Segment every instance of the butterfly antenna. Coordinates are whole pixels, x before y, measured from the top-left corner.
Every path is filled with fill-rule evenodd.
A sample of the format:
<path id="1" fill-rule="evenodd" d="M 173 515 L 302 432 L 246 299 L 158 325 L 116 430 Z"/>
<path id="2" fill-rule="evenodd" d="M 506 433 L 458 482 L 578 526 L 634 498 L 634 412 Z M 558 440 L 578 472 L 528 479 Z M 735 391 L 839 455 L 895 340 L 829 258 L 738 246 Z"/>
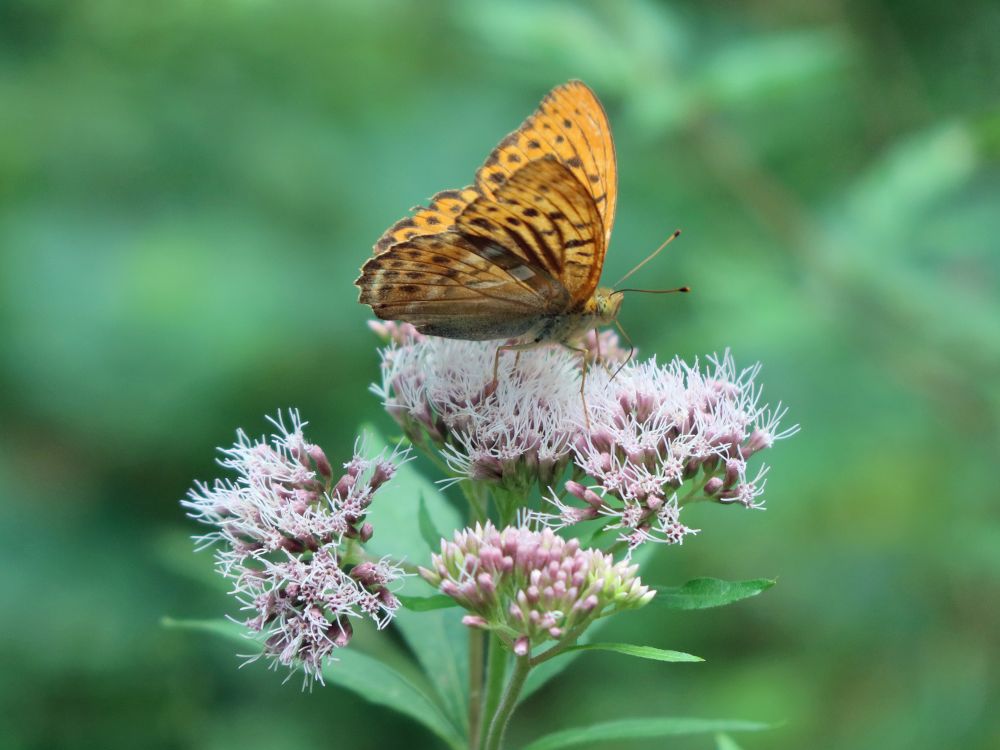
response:
<path id="1" fill-rule="evenodd" d="M 614 324 L 618 330 L 625 339 L 629 346 L 629 353 L 626 359 L 614 372 L 611 377 L 611 382 L 631 360 L 634 354 L 635 348 L 634 344 L 619 322 L 615 319 Z"/>
<path id="2" fill-rule="evenodd" d="M 627 273 L 612 286 L 616 287 L 622 283 L 646 264 L 652 260 L 682 233 L 679 228 L 671 235 L 650 255 Z"/>
<path id="3" fill-rule="evenodd" d="M 677 288 L 656 290 L 650 289 L 645 289 L 629 288 L 616 290 L 611 294 L 622 294 L 626 292 L 651 293 L 657 294 L 678 293 L 687 293 L 691 291 L 690 286 L 683 286 Z"/>

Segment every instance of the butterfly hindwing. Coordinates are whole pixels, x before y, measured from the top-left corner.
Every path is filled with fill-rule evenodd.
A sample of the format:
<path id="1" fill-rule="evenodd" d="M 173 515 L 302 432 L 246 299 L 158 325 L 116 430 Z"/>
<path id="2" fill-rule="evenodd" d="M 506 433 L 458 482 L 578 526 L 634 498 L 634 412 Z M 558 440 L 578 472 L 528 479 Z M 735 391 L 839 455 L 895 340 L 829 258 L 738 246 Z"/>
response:
<path id="1" fill-rule="evenodd" d="M 570 170 L 591 195 L 600 214 L 604 231 L 604 245 L 608 246 L 615 216 L 617 197 L 617 168 L 613 139 L 605 111 L 593 91 L 580 81 L 571 81 L 552 90 L 542 101 L 538 109 L 516 130 L 503 139 L 476 174 L 476 187 L 484 195 L 492 197 L 497 189 L 514 173 L 529 162 L 551 155 Z"/>
<path id="2" fill-rule="evenodd" d="M 525 274 L 525 260 L 501 245 L 480 237 L 467 237 L 457 231 L 436 235 L 421 235 L 393 246 L 368 261 L 356 283 L 361 289 L 361 302 L 370 305 L 379 318 L 411 322 L 423 333 L 475 340 L 516 337 L 524 333 L 543 316 L 566 307 L 568 294 L 561 284 L 543 272 Z"/>
<path id="3" fill-rule="evenodd" d="M 495 192 L 493 198 L 481 197 L 468 206 L 456 220 L 457 229 L 471 238 L 483 238 L 503 245 L 526 262 L 520 273 L 528 275 L 542 272 L 559 281 L 568 293 L 571 304 L 586 301 L 597 287 L 603 265 L 605 246 L 603 227 L 599 211 L 590 194 L 568 168 L 550 155 L 531 162 L 514 172 Z"/>

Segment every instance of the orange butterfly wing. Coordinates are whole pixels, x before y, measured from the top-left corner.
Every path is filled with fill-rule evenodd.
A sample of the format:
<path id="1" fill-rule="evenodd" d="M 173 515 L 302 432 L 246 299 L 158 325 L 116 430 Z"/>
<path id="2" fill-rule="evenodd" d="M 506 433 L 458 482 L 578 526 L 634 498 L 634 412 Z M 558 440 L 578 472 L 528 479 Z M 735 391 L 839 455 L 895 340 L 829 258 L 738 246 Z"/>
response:
<path id="1" fill-rule="evenodd" d="M 361 288 L 360 302 L 370 305 L 379 318 L 409 322 L 423 333 L 467 340 L 481 340 L 518 337 L 526 332 L 544 316 L 564 309 L 569 299 L 565 287 L 542 271 L 526 270 L 525 260 L 494 240 L 479 236 L 467 236 L 455 231 L 436 235 L 421 235 L 393 246 L 368 261 L 355 283 Z"/>
<path id="2" fill-rule="evenodd" d="M 374 251 L 376 255 L 386 251 L 393 245 L 421 235 L 439 234 L 453 228 L 455 219 L 465 207 L 479 196 L 479 192 L 471 186 L 458 190 L 448 190 L 440 192 L 431 198 L 430 206 L 426 207 L 418 206 L 411 209 L 413 215 L 400 220 L 386 230 L 375 244 Z"/>
<path id="3" fill-rule="evenodd" d="M 387 230 L 375 245 L 375 256 L 366 263 L 356 283 L 361 289 L 360 302 L 370 305 L 380 318 L 409 321 L 424 333 L 467 339 L 513 338 L 529 331 L 544 317 L 575 312 L 591 297 L 599 281 L 615 215 L 617 172 L 613 140 L 604 110 L 591 90 L 576 80 L 553 89 L 529 118 L 497 146 L 477 173 L 475 187 L 439 192 L 427 207 L 419 207 Z"/>
<path id="4" fill-rule="evenodd" d="M 571 81 L 553 89 L 542 101 L 537 110 L 516 130 L 503 139 L 476 174 L 476 187 L 485 195 L 490 197 L 521 166 L 550 154 L 568 168 L 590 194 L 600 214 L 604 231 L 604 247 L 608 246 L 614 221 L 617 201 L 617 169 L 614 143 L 606 113 L 593 91 L 580 81 Z"/>
<path id="5" fill-rule="evenodd" d="M 494 198 L 495 192 L 508 177 L 529 162 L 550 154 L 563 163 L 588 190 L 598 208 L 605 232 L 604 245 L 608 246 L 614 221 L 617 199 L 617 169 L 614 145 L 606 113 L 593 91 L 580 81 L 571 81 L 550 91 L 533 114 L 515 131 L 506 136 L 489 156 L 476 175 L 476 185 L 457 190 L 447 190 L 434 195 L 428 207 L 418 206 L 411 209 L 412 215 L 402 219 L 385 231 L 373 247 L 376 254 L 384 252 L 394 244 L 423 235 L 437 234 L 452 229 L 456 217 L 480 195 Z"/>

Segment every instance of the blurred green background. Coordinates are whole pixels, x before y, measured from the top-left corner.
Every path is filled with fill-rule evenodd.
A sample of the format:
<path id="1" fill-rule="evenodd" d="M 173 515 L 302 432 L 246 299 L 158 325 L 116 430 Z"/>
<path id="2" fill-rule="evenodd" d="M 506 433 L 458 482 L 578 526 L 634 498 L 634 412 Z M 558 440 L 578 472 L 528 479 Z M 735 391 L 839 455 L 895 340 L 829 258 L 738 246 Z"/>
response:
<path id="1" fill-rule="evenodd" d="M 596 88 L 614 124 L 621 176 L 619 213 L 605 278 L 615 280 L 678 226 L 685 237 L 635 278 L 650 287 L 689 283 L 696 292 L 684 298 L 630 297 L 621 320 L 645 354 L 692 356 L 731 347 L 739 363 L 764 362 L 765 397 L 786 402 L 803 432 L 772 450 L 767 513 L 695 506 L 684 517 L 703 534 L 659 553 L 647 579 L 673 585 L 695 576 L 779 578 L 774 590 L 731 608 L 686 614 L 647 611 L 612 623 L 609 636 L 700 654 L 705 665 L 666 665 L 594 654 L 523 707 L 512 739 L 602 718 L 661 714 L 785 721 L 773 732 L 739 738 L 745 748 L 994 748 L 1000 746 L 1000 509 L 995 471 L 1000 445 L 1000 5 L 986 0 L 948 4 L 894 0 L 606 2 L 325 2 L 253 0 L 146 2 L 7 0 L 0 4 L 0 449 L 0 665 L 0 745 L 13 748 L 114 748 L 435 747 L 425 730 L 333 687 L 304 694 L 259 664 L 237 672 L 232 643 L 160 628 L 160 616 L 215 617 L 233 609 L 218 587 L 206 586 L 211 556 L 192 554 L 188 536 L 198 530 L 176 503 L 194 478 L 215 476 L 213 446 L 230 442 L 237 425 L 261 433 L 264 413 L 298 405 L 331 456 L 346 456 L 361 421 L 392 426 L 365 387 L 378 375 L 374 341 L 351 283 L 382 230 L 431 193 L 467 184 L 491 147 L 526 116 L 550 87 L 574 76 Z M 709 747 L 705 738 L 633 747 Z"/>

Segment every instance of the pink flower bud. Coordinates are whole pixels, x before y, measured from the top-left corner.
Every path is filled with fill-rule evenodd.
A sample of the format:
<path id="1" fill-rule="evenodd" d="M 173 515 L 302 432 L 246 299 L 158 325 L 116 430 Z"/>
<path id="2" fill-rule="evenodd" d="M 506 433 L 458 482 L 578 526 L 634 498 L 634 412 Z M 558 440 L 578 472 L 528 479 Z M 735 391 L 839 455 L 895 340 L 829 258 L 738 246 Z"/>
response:
<path id="1" fill-rule="evenodd" d="M 365 522 L 361 527 L 358 533 L 359 538 L 362 543 L 366 543 L 372 538 L 373 534 L 373 529 L 372 524 Z"/>
<path id="2" fill-rule="evenodd" d="M 741 453 L 743 458 L 748 458 L 755 453 L 766 448 L 770 448 L 773 444 L 774 438 L 767 430 L 755 429 L 751 434 L 748 440 L 741 448 Z"/>
<path id="3" fill-rule="evenodd" d="M 519 657 L 523 657 L 528 655 L 530 646 L 530 641 L 527 636 L 522 636 L 515 640 L 513 649 L 515 654 Z"/>
<path id="4" fill-rule="evenodd" d="M 377 569 L 375 564 L 369 561 L 365 561 L 355 566 L 350 572 L 350 576 L 365 586 L 370 586 L 378 582 Z"/>
<path id="5" fill-rule="evenodd" d="M 334 497 L 342 500 L 348 497 L 349 494 L 355 485 L 358 477 L 349 473 L 342 476 L 333 489 L 331 493 Z"/>
<path id="6" fill-rule="evenodd" d="M 488 573 L 482 572 L 477 577 L 477 583 L 481 591 L 487 596 L 491 596 L 495 591 L 495 586 L 492 578 Z"/>
<path id="7" fill-rule="evenodd" d="M 318 445 L 307 444 L 307 452 L 315 465 L 316 469 L 324 478 L 328 479 L 332 478 L 332 467 L 323 450 Z"/>
<path id="8" fill-rule="evenodd" d="M 400 605 L 399 601 L 393 593 L 384 587 L 378 590 L 377 596 L 382 605 L 387 609 L 391 611 L 394 611 L 398 609 Z"/>
<path id="9" fill-rule="evenodd" d="M 472 628 L 488 629 L 488 622 L 484 617 L 477 615 L 466 615 L 461 620 L 462 624 Z"/>
<path id="10" fill-rule="evenodd" d="M 395 469 L 394 465 L 386 461 L 379 461 L 376 466 L 374 473 L 369 481 L 369 485 L 373 493 L 375 491 L 393 476 Z"/>

